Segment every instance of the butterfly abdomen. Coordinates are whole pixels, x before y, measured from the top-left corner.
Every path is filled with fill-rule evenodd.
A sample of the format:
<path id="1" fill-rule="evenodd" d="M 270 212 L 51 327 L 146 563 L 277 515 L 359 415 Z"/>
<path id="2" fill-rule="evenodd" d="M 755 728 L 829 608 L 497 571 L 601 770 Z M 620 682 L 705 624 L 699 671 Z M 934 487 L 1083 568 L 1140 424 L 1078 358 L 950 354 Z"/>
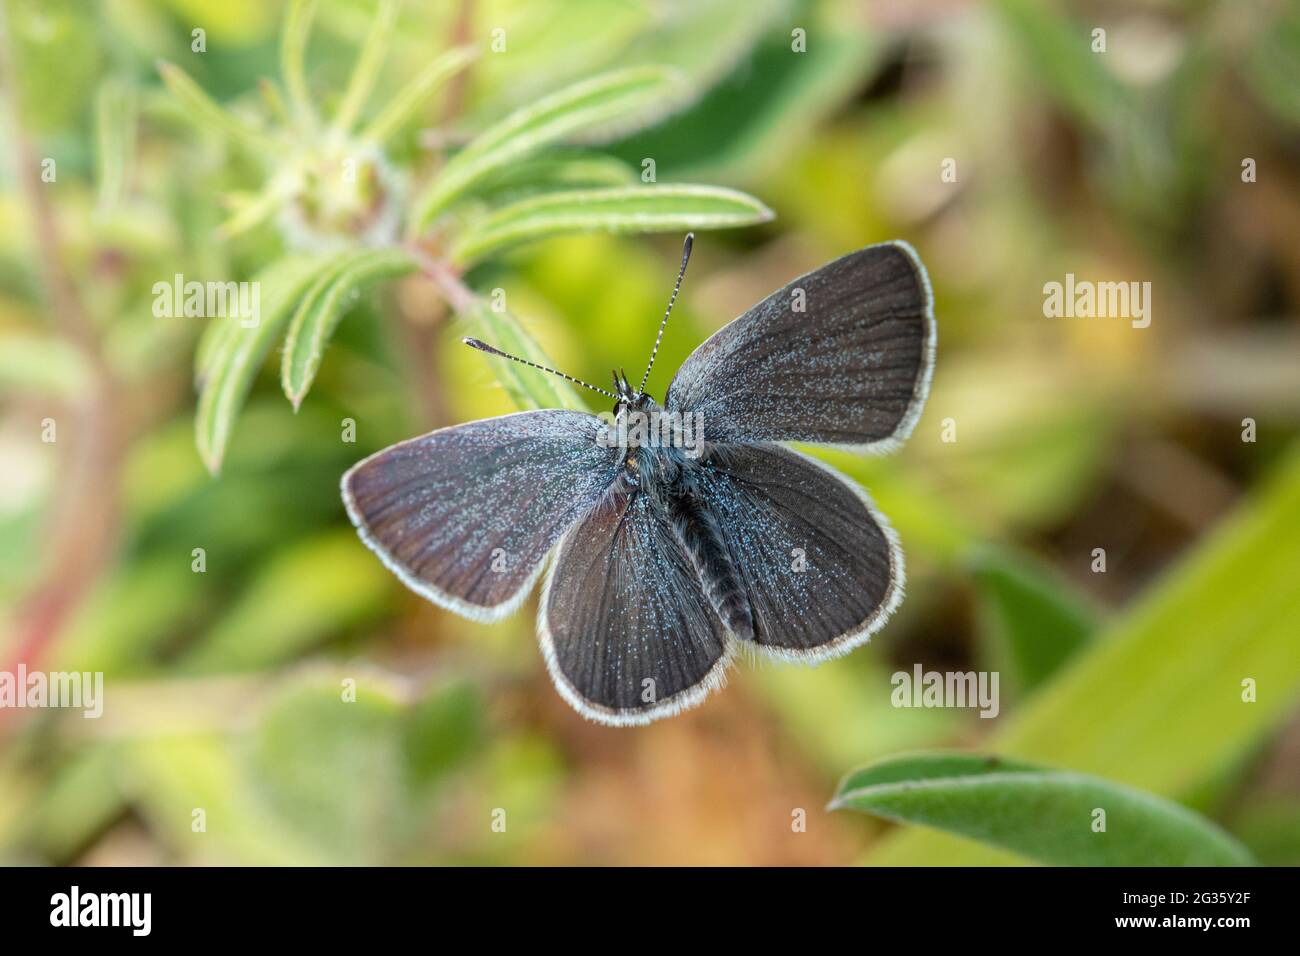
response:
<path id="1" fill-rule="evenodd" d="M 668 498 L 669 510 L 675 532 L 697 572 L 706 596 L 724 624 L 739 639 L 748 641 L 754 638 L 753 615 L 736 567 L 714 514 L 693 491 L 682 489 Z"/>

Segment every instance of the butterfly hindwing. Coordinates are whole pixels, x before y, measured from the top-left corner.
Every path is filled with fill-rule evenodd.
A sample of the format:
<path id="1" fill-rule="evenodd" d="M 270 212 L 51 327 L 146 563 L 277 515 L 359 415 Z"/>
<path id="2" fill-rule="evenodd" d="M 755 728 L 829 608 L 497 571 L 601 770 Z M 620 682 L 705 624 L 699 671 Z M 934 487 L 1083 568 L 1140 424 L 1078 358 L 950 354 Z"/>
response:
<path id="1" fill-rule="evenodd" d="M 405 584 L 431 601 L 479 620 L 493 620 L 510 613 L 531 589 L 551 548 L 605 493 L 617 472 L 618 452 L 594 441 L 599 419 L 576 411 L 545 410 L 519 413 L 443 429 L 387 448 L 355 465 L 341 479 L 346 509 L 364 541 Z"/>
<path id="2" fill-rule="evenodd" d="M 871 246 L 842 257 L 789 283 L 719 330 L 688 357 L 672 381 L 664 404 L 669 410 L 699 413 L 707 439 L 717 442 L 804 441 L 862 447 L 888 452 L 911 433 L 929 389 L 936 335 L 931 291 L 925 271 L 911 246 L 899 241 Z"/>
<path id="3" fill-rule="evenodd" d="M 732 642 L 704 595 L 701 584 L 673 533 L 666 515 L 647 493 L 612 494 L 568 533 L 559 548 L 541 600 L 538 619 L 539 637 L 547 666 L 561 694 L 583 715 L 603 723 L 620 725 L 644 723 L 691 707 L 722 682 L 732 654 Z"/>
<path id="4" fill-rule="evenodd" d="M 701 484 L 729 550 L 750 607 L 756 646 L 773 656 L 804 661 L 818 660 L 844 653 L 867 640 L 884 623 L 901 599 L 904 576 L 902 557 L 891 528 L 858 486 L 827 466 L 790 449 L 774 445 L 716 446 L 702 471 Z"/>

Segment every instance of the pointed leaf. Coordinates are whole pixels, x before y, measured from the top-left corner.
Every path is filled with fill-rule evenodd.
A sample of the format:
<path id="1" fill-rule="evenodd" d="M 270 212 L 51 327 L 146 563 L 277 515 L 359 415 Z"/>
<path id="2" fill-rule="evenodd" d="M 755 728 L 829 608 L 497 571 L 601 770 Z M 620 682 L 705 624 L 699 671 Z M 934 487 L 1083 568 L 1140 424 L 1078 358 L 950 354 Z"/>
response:
<path id="1" fill-rule="evenodd" d="M 564 89 L 518 111 L 477 137 L 472 143 L 450 160 L 415 202 L 409 231 L 418 234 L 469 188 L 492 173 L 566 137 L 647 112 L 670 99 L 680 80 L 674 72 L 656 67 L 639 67 L 604 74 Z"/>
<path id="2" fill-rule="evenodd" d="M 343 257 L 328 271 L 322 274 L 304 296 L 289 326 L 283 353 L 281 376 L 283 390 L 297 410 L 315 378 L 325 348 L 336 326 L 357 292 L 370 283 L 410 273 L 417 267 L 408 254 L 398 249 L 360 250 Z"/>
<path id="3" fill-rule="evenodd" d="M 206 94 L 184 70 L 170 62 L 159 62 L 158 70 L 168 89 L 180 104 L 187 119 L 200 129 L 216 129 L 229 139 L 260 155 L 274 154 L 281 148 L 272 137 L 253 127 L 222 107 Z"/>
<path id="4" fill-rule="evenodd" d="M 256 195 L 242 195 L 227 201 L 232 208 L 232 213 L 217 229 L 217 238 L 225 240 L 241 234 L 263 223 L 281 208 L 292 193 L 288 180 L 275 180 Z"/>
<path id="5" fill-rule="evenodd" d="M 351 129 L 373 88 L 388 49 L 394 24 L 400 7 L 400 0 L 381 0 L 369 34 L 355 64 L 346 92 L 333 122 L 334 129 L 345 134 Z"/>
<path id="6" fill-rule="evenodd" d="M 620 186 L 633 186 L 639 183 L 639 177 L 634 169 L 621 160 L 603 154 L 577 151 L 553 151 L 511 166 L 484 180 L 470 191 L 473 195 L 489 203 L 500 203 L 529 197 L 540 192 Z"/>
<path id="7" fill-rule="evenodd" d="M 109 79 L 100 89 L 96 99 L 96 132 L 97 212 L 102 215 L 116 208 L 125 197 L 134 159 L 137 125 L 137 98 L 135 89 L 123 81 Z"/>
<path id="8" fill-rule="evenodd" d="M 292 107 L 299 122 L 308 126 L 314 125 L 316 120 L 315 110 L 311 102 L 305 76 L 305 50 L 317 8 L 317 0 L 291 0 L 281 39 L 281 69 Z"/>
<path id="9" fill-rule="evenodd" d="M 587 407 L 574 387 L 561 378 L 497 357 L 488 357 L 491 370 L 522 411 L 543 408 L 564 408 L 586 411 Z M 474 309 L 470 324 L 474 336 L 508 353 L 548 367 L 555 367 L 541 347 L 524 328 L 516 317 L 507 312 L 497 312 L 481 301 Z"/>
<path id="10" fill-rule="evenodd" d="M 1251 865 L 1247 850 L 1212 822 L 1172 801 L 1101 778 L 976 755 L 939 753 L 891 758 L 850 774 L 840 785 L 830 809 L 850 808 L 896 821 L 932 827 L 996 846 L 1048 864 L 1128 866 Z"/>
<path id="11" fill-rule="evenodd" d="M 550 193 L 503 207 L 469 228 L 457 238 L 452 249 L 452 259 L 462 266 L 511 245 L 565 233 L 600 230 L 615 233 L 682 232 L 694 229 L 712 229 L 738 227 L 771 220 L 773 213 L 757 199 L 740 192 L 719 187 L 689 185 L 623 187 Z"/>
<path id="12" fill-rule="evenodd" d="M 362 132 L 359 139 L 382 145 L 405 126 L 432 94 L 450 78 L 474 61 L 479 55 L 479 51 L 470 45 L 448 51 L 432 61 L 388 103 Z"/>
<path id="13" fill-rule="evenodd" d="M 207 330 L 201 344 L 198 372 L 201 388 L 195 424 L 197 447 L 208 471 L 218 473 L 235 420 L 261 364 L 289 319 L 290 312 L 311 280 L 331 262 L 331 256 L 288 256 L 269 266 L 251 281 L 259 283 L 260 322 L 247 328 L 232 318 L 214 319 L 210 322 L 229 328 Z"/>

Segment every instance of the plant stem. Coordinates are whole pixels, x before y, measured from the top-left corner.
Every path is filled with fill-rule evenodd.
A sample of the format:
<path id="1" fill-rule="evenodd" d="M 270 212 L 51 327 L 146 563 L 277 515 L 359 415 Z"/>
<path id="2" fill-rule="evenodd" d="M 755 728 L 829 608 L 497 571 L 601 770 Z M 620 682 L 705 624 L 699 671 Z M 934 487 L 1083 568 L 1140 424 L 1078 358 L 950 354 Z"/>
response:
<path id="1" fill-rule="evenodd" d="M 461 281 L 460 276 L 450 264 L 443 260 L 430 255 L 419 245 L 412 243 L 405 247 L 419 266 L 422 274 L 432 282 L 446 301 L 458 313 L 468 315 L 477 306 L 479 299 L 473 291 Z"/>
<path id="2" fill-rule="evenodd" d="M 426 425 L 436 427 L 447 423 L 449 415 L 438 367 L 442 343 L 440 333 L 448 316 L 444 306 L 436 314 L 405 312 L 399 331 L 412 385 Z M 450 266 L 431 256 L 413 241 L 405 247 L 420 265 L 422 275 L 434 285 L 445 302 L 458 312 L 464 312 L 477 301 Z M 466 68 L 453 78 L 441 111 L 441 125 L 444 129 L 458 117 L 463 107 L 470 68 Z M 449 37 L 449 48 L 461 47 L 472 38 L 473 0 L 461 0 Z M 432 175 L 437 174 L 437 162 Z"/>
<path id="3" fill-rule="evenodd" d="M 38 665 L 101 571 L 113 549 L 119 515 L 120 466 L 124 455 L 116 414 L 117 384 L 100 347 L 99 337 L 64 261 L 55 212 L 49 200 L 48 187 L 40 178 L 35 154 L 21 120 L 12 47 L 4 3 L 0 3 L 0 101 L 13 136 L 14 158 L 21 190 L 31 214 L 35 249 L 48 307 L 61 334 L 83 353 L 92 376 L 89 389 L 70 406 L 72 421 L 63 427 L 64 442 L 51 514 L 47 516 L 46 561 L 29 593 L 18 602 L 7 669 Z"/>

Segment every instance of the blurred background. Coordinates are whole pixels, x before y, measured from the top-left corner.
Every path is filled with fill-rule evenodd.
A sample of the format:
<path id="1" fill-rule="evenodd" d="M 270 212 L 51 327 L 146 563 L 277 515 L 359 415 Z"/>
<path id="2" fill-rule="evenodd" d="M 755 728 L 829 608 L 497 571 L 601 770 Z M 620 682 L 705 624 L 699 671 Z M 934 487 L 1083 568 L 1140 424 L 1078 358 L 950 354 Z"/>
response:
<path id="1" fill-rule="evenodd" d="M 586 724 L 554 692 L 537 651 L 531 608 L 491 627 L 464 621 L 408 593 L 355 538 L 336 491 L 342 471 L 370 452 L 435 426 L 512 411 L 512 400 L 419 275 L 379 284 L 349 304 L 310 394 L 295 413 L 278 385 L 279 353 L 261 370 L 215 477 L 195 449 L 194 351 L 206 320 L 154 317 L 152 286 L 173 276 L 249 279 L 295 240 L 270 220 L 229 238 L 218 231 L 236 197 L 261 190 L 265 173 L 187 117 L 159 78 L 158 60 L 178 63 L 220 105 L 251 116 L 279 67 L 285 6 L 260 0 L 5 0 L 0 225 L 0 669 L 104 671 L 105 713 L 0 710 L 0 863 L 936 864 L 1016 861 L 980 846 L 823 808 L 844 772 L 892 753 L 957 746 L 1110 777 L 1179 800 L 1221 823 L 1265 862 L 1300 864 L 1300 10 L 1284 2 L 843 2 L 839 0 L 495 0 L 406 4 L 376 80 L 381 101 L 451 44 L 506 29 L 508 53 L 479 60 L 388 149 L 398 175 L 417 182 L 439 155 L 523 103 L 609 67 L 644 61 L 679 67 L 691 87 L 670 116 L 596 148 L 637 171 L 653 156 L 658 182 L 700 181 L 745 190 L 775 211 L 770 223 L 697 235 L 692 266 L 649 388 L 661 397 L 676 365 L 712 331 L 794 276 L 871 242 L 904 237 L 919 249 L 935 288 L 940 343 L 933 391 L 913 439 L 888 460 L 817 452 L 866 486 L 900 533 L 910 575 L 904 606 L 868 647 L 823 666 L 745 665 L 700 709 L 641 729 Z M 562 369 L 596 382 L 645 356 L 674 277 L 681 235 L 553 237 L 489 259 L 464 276 L 474 290 L 504 289 L 513 314 Z M 343 86 L 377 8 L 365 0 L 327 0 L 318 11 L 306 55 L 306 84 L 325 103 Z M 892 708 L 890 674 L 924 669 L 1000 671 L 1001 713 Z M 1044 283 L 1078 279 L 1151 282 L 1151 323 L 1043 316 Z M 355 681 L 356 703 L 338 706 L 344 681 Z"/>

